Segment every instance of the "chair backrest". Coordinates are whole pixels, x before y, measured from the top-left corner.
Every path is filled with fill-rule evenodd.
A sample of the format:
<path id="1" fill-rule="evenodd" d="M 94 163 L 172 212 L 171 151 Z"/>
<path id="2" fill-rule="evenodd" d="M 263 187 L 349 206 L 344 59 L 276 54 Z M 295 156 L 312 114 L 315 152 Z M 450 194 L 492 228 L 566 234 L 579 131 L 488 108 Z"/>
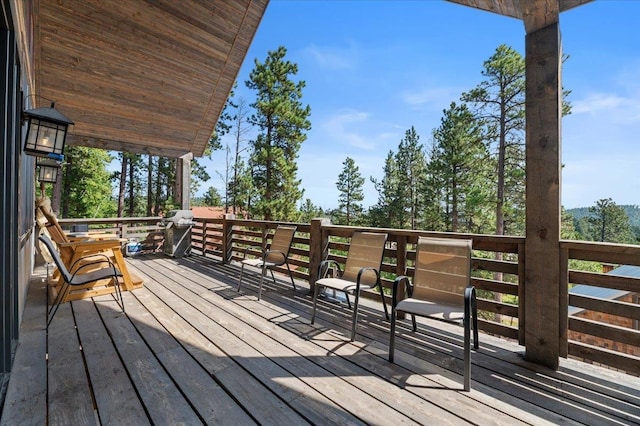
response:
<path id="1" fill-rule="evenodd" d="M 46 219 L 48 223 L 47 222 L 46 226 L 53 240 L 57 243 L 61 243 L 70 242 L 59 223 L 55 214 L 50 207 L 50 203 L 46 201 L 38 204 L 37 208 Z"/>
<path id="2" fill-rule="evenodd" d="M 46 246 L 52 257 L 54 262 L 56 265 L 63 278 L 67 282 L 71 282 L 72 276 L 67 269 L 62 260 L 58 252 L 54 246 L 52 241 L 44 234 L 39 236 L 39 240 Z"/>
<path id="3" fill-rule="evenodd" d="M 268 254 L 265 260 L 268 262 L 283 264 L 288 256 L 297 227 L 295 226 L 278 225 L 274 234 L 269 249 L 271 251 L 276 251 L 284 253 L 284 259 L 280 254 L 274 253 Z"/>
<path id="4" fill-rule="evenodd" d="M 374 268 L 379 271 L 382 261 L 387 237 L 387 233 L 378 233 L 355 231 L 352 236 L 343 274 L 342 279 L 355 282 L 357 281 L 357 275 L 361 268 L 366 267 Z M 367 285 L 372 286 L 376 284 L 377 277 L 374 271 L 366 271 L 361 278 L 361 283 Z"/>
<path id="5" fill-rule="evenodd" d="M 416 252 L 416 259 L 413 285 L 414 283 L 413 297 L 447 305 L 464 307 L 464 291 L 470 284 L 470 279 L 472 244 L 472 240 L 447 239 L 439 238 L 419 237 Z"/>

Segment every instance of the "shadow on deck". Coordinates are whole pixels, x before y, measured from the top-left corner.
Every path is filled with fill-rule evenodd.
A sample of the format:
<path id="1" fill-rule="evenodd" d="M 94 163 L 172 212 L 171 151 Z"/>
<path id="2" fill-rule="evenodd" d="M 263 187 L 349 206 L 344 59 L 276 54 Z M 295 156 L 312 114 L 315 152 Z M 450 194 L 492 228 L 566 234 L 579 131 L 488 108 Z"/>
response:
<path id="1" fill-rule="evenodd" d="M 159 255 L 130 258 L 131 269 L 144 280 L 144 287 L 124 294 L 127 314 L 123 315 L 110 295 L 63 304 L 49 330 L 48 343 L 45 331 L 45 293 L 42 279 L 32 285 L 21 329 L 20 343 L 0 423 L 5 424 L 243 424 L 508 424 L 640 424 L 640 379 L 571 360 L 563 360 L 557 372 L 523 361 L 518 344 L 481 333 L 479 351 L 472 354 L 472 392 L 462 392 L 462 331 L 454 326 L 430 320 L 421 324 L 418 333 L 411 333 L 409 321 L 400 321 L 395 365 L 387 362 L 388 324 L 380 308 L 370 303 L 362 306 L 356 342 L 349 342 L 350 312 L 345 305 L 323 299 L 314 327 L 309 324 L 311 305 L 307 282 L 298 281 L 296 292 L 285 277 L 276 275 L 278 284 L 266 279 L 261 302 L 257 301 L 258 273 L 246 274 L 241 292 L 236 292 L 239 267 L 199 256 L 175 259 Z"/>

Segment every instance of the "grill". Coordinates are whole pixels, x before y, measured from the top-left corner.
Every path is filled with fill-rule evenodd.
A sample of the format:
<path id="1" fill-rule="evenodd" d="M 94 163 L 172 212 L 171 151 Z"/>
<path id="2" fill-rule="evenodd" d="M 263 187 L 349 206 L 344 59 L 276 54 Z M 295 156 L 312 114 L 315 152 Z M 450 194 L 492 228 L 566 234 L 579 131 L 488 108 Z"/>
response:
<path id="1" fill-rule="evenodd" d="M 191 247 L 191 229 L 195 223 L 193 219 L 193 214 L 191 210 L 172 210 L 167 212 L 162 221 L 164 228 L 165 237 L 164 246 L 164 253 L 173 257 L 181 257 L 189 254 Z"/>

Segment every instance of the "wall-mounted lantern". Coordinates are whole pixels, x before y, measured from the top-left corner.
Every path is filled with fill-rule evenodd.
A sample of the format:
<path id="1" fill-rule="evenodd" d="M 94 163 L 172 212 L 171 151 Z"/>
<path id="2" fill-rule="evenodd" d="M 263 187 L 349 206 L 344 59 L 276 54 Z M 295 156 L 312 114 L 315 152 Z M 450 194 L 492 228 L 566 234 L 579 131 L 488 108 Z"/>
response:
<path id="1" fill-rule="evenodd" d="M 38 108 L 22 112 L 28 121 L 28 126 L 24 150 L 26 154 L 43 157 L 57 158 L 63 154 L 64 147 L 68 126 L 74 123 L 55 109 L 55 102 L 52 102 L 50 108 Z"/>
<path id="2" fill-rule="evenodd" d="M 53 159 L 41 159 L 39 158 L 36 163 L 39 168 L 38 180 L 42 183 L 46 182 L 49 183 L 56 183 L 60 169 L 60 163 Z"/>

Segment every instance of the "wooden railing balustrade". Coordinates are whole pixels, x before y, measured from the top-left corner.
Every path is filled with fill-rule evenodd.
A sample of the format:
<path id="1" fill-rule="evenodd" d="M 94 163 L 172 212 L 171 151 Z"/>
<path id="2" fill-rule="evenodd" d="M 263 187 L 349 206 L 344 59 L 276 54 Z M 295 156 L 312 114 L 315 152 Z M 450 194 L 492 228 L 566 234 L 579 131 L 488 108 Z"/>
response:
<path id="1" fill-rule="evenodd" d="M 68 219 L 57 219 L 62 227 L 71 230 L 74 226 L 81 225 L 86 225 L 89 231 L 98 231 L 108 233 L 113 233 L 119 238 L 138 241 L 144 249 L 151 251 L 159 251 L 162 247 L 164 240 L 164 229 L 161 223 L 162 217 L 149 217 L 127 218 L 90 218 Z"/>
<path id="2" fill-rule="evenodd" d="M 382 281 L 390 302 L 390 289 L 396 276 L 411 273 L 415 254 L 415 245 L 419 236 L 435 236 L 449 238 L 468 238 L 473 240 L 473 245 L 479 256 L 473 258 L 473 268 L 477 271 L 472 281 L 479 291 L 478 307 L 482 314 L 479 326 L 483 331 L 518 340 L 523 344 L 524 335 L 518 325 L 523 319 L 522 301 L 523 293 L 517 283 L 522 282 L 524 267 L 518 263 L 519 254 L 524 250 L 524 238 L 516 237 L 445 233 L 392 229 L 357 227 L 362 230 L 388 233 L 388 240 L 382 267 Z M 249 246 L 248 255 L 259 256 L 262 249 L 266 247 L 273 231 L 279 223 L 275 222 L 231 219 L 196 219 L 197 223 L 192 232 L 192 247 L 204 254 L 220 257 L 226 262 L 241 260 L 245 249 Z M 310 224 L 296 224 L 298 228 L 289 260 L 294 277 L 315 283 L 319 262 L 328 258 L 335 260 L 343 265 L 348 247 L 348 239 L 355 228 L 324 223 L 320 220 L 315 220 Z M 494 293 L 511 296 L 511 300 L 495 301 Z M 363 296 L 378 300 L 381 296 L 373 290 Z M 502 253 L 505 260 L 494 260 L 496 253 Z"/>
<path id="3" fill-rule="evenodd" d="M 627 277 L 569 269 L 570 259 L 583 260 L 616 265 L 640 265 L 640 246 L 572 241 L 561 241 L 560 324 L 559 336 L 562 355 L 578 357 L 586 361 L 612 366 L 632 374 L 640 375 L 640 306 L 637 301 L 640 290 L 640 277 Z M 435 236 L 443 238 L 464 238 L 473 240 L 473 284 L 478 291 L 479 327 L 483 331 L 519 341 L 524 345 L 525 302 L 524 298 L 525 274 L 525 237 L 466 234 L 358 227 L 357 229 L 388 233 L 388 240 L 382 267 L 382 280 L 385 288 L 389 289 L 397 275 L 411 274 L 415 258 L 415 245 L 419 236 Z M 206 256 L 214 256 L 226 263 L 241 260 L 246 247 L 249 256 L 259 256 L 267 246 L 275 229 L 281 222 L 235 219 L 228 217 L 219 219 L 197 218 L 192 231 L 192 249 Z M 355 227 L 331 225 L 327 220 L 315 219 L 309 224 L 296 223 L 297 230 L 289 260 L 294 277 L 311 283 L 315 282 L 319 263 L 328 257 L 344 264 L 349 239 Z M 99 226 L 112 226 L 100 229 L 116 231 L 122 238 L 136 238 L 140 241 L 145 240 L 148 233 L 161 234 L 160 218 L 153 218 L 60 220 L 64 224 L 88 224 L 92 230 Z M 576 283 L 617 290 L 630 295 L 631 300 L 611 300 L 568 293 L 569 288 Z M 363 295 L 377 301 L 381 297 L 375 292 Z M 581 314 L 569 315 L 569 307 L 578 308 Z M 390 289 L 386 293 L 390 299 Z"/>
<path id="4" fill-rule="evenodd" d="M 562 330 L 560 339 L 562 355 L 570 355 L 582 359 L 611 366 L 634 375 L 640 375 L 640 273 L 636 276 L 624 276 L 607 273 L 598 273 L 569 269 L 569 260 L 595 261 L 603 264 L 640 266 L 640 246 L 572 241 L 561 241 L 561 264 L 565 272 L 561 276 L 560 291 L 562 315 L 568 321 L 561 321 Z M 584 295 L 570 294 L 569 287 L 577 284 L 581 284 L 606 289 L 618 290 L 618 296 L 614 298 L 606 298 Z M 572 315 L 568 315 L 569 306 L 575 311 Z"/>

